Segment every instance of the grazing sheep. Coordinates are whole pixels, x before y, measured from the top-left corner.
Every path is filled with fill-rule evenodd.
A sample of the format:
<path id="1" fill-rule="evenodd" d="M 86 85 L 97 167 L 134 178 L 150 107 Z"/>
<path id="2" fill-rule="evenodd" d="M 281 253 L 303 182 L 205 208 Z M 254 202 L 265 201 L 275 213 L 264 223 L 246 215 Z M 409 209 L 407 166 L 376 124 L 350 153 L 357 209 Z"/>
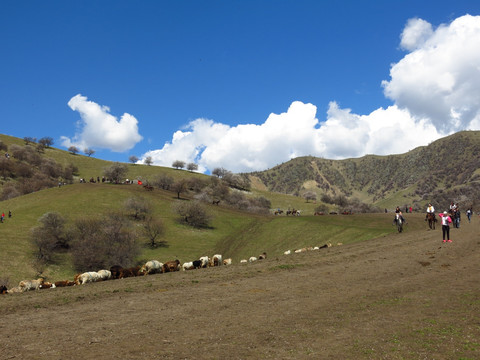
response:
<path id="1" fill-rule="evenodd" d="M 249 258 L 248 262 L 252 263 L 253 262 L 257 261 L 258 259 L 259 258 L 253 256 Z"/>
<path id="2" fill-rule="evenodd" d="M 291 254 L 291 250 L 288 250 L 284 252 L 284 255 L 290 255 Z"/>
<path id="3" fill-rule="evenodd" d="M 266 252 L 264 252 L 258 256 L 258 260 L 261 260 L 266 259 L 267 255 Z"/>
<path id="4" fill-rule="evenodd" d="M 95 282 L 99 280 L 100 279 L 100 275 L 96 272 L 84 272 L 86 273 L 78 274 L 74 277 L 74 280 L 77 285 L 79 285 Z"/>
<path id="5" fill-rule="evenodd" d="M 208 256 L 202 256 L 204 257 L 200 257 L 201 265 L 202 268 L 206 268 L 209 264 L 210 260 Z"/>
<path id="6" fill-rule="evenodd" d="M 75 282 L 73 281 L 65 280 L 63 281 L 59 281 L 55 282 L 55 287 L 64 287 L 71 286 L 75 285 Z"/>
<path id="7" fill-rule="evenodd" d="M 56 285 L 54 283 L 48 282 L 43 282 L 45 283 L 41 284 L 39 288 L 41 289 L 56 288 Z"/>
<path id="8" fill-rule="evenodd" d="M 223 261 L 223 265 L 231 265 L 232 263 L 232 259 L 230 258 L 225 259 Z"/>
<path id="9" fill-rule="evenodd" d="M 245 263 L 249 262 L 245 259 L 242 259 L 241 261 L 240 259 L 240 263 Z"/>
<path id="10" fill-rule="evenodd" d="M 152 260 L 147 262 L 141 267 L 140 272 L 144 274 L 145 275 L 151 274 L 160 273 L 163 271 L 163 263 L 160 262 L 156 260 Z"/>
<path id="11" fill-rule="evenodd" d="M 103 281 L 108 280 L 112 278 L 112 274 L 111 271 L 103 269 L 98 271 L 99 278 L 98 281 Z"/>
<path id="12" fill-rule="evenodd" d="M 188 270 L 192 270 L 195 269 L 194 264 L 193 266 L 193 262 L 187 262 L 182 265 L 182 270 L 184 271 Z"/>
<path id="13" fill-rule="evenodd" d="M 21 288 L 17 286 L 17 287 L 12 288 L 7 290 L 7 294 L 15 293 L 19 293 L 23 292 Z"/>
<path id="14" fill-rule="evenodd" d="M 222 256 L 223 255 L 217 254 L 213 256 L 213 260 L 214 266 L 219 266 L 223 265 Z"/>
<path id="15" fill-rule="evenodd" d="M 21 290 L 21 292 L 32 290 L 36 290 L 40 289 L 40 284 L 41 286 L 44 282 L 44 278 L 40 278 L 36 280 L 26 280 L 20 281 L 19 286 L 18 286 Z"/>

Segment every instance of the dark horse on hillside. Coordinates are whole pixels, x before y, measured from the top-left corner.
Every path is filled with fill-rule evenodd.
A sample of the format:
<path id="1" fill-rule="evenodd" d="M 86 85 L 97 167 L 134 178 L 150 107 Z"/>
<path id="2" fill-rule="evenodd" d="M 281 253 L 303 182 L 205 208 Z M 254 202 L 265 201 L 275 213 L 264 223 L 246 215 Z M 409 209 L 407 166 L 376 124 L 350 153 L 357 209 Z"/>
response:
<path id="1" fill-rule="evenodd" d="M 435 214 L 433 213 L 427 213 L 426 218 L 427 221 L 430 229 L 435 229 L 435 224 L 437 220 L 436 221 Z"/>

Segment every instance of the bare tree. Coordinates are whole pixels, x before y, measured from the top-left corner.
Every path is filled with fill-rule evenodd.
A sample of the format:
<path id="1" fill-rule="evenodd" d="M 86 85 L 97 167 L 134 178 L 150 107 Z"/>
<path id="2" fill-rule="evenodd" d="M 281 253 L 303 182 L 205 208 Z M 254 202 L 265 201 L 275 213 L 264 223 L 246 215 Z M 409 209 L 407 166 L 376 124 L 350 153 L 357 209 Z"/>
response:
<path id="1" fill-rule="evenodd" d="M 126 165 L 118 162 L 113 163 L 111 166 L 104 169 L 104 175 L 108 178 L 114 183 L 121 183 L 121 182 L 125 177 L 128 171 L 128 169 Z"/>
<path id="2" fill-rule="evenodd" d="M 192 172 L 193 171 L 199 170 L 198 169 L 198 165 L 194 163 L 190 163 L 188 164 L 187 165 L 187 170 Z"/>
<path id="3" fill-rule="evenodd" d="M 156 241 L 156 239 L 164 233 L 164 224 L 160 219 L 156 219 L 150 216 L 148 216 L 143 224 L 143 231 L 145 235 L 148 238 L 150 247 L 154 248 L 159 246 L 166 247 L 167 245 L 166 241 Z"/>
<path id="4" fill-rule="evenodd" d="M 156 186 L 165 190 L 169 190 L 174 181 L 173 177 L 167 175 L 163 173 L 159 174 L 154 178 L 154 179 L 152 183 Z"/>
<path id="5" fill-rule="evenodd" d="M 228 171 L 223 168 L 219 167 L 215 168 L 214 168 L 212 172 L 212 175 L 217 176 L 219 178 L 223 178 L 223 177 L 227 172 Z"/>
<path id="6" fill-rule="evenodd" d="M 24 137 L 23 140 L 24 140 L 26 145 L 29 145 L 30 143 L 34 143 L 36 142 L 36 138 L 34 137 Z"/>
<path id="7" fill-rule="evenodd" d="M 176 168 L 177 169 L 183 169 L 185 166 L 185 162 L 180 160 L 177 160 L 172 163 L 172 167 Z"/>
<path id="8" fill-rule="evenodd" d="M 176 193 L 177 193 L 177 198 L 180 199 L 180 194 L 186 191 L 187 189 L 187 181 L 184 179 L 180 179 L 172 184 L 171 186 L 171 190 Z"/>
<path id="9" fill-rule="evenodd" d="M 54 141 L 52 137 L 44 137 L 39 140 L 38 139 L 38 143 L 42 145 L 47 148 L 48 148 L 54 144 Z"/>
<path id="10" fill-rule="evenodd" d="M 95 153 L 95 150 L 89 148 L 85 148 L 87 149 L 84 149 L 84 153 L 89 157 Z"/>
<path id="11" fill-rule="evenodd" d="M 139 159 L 137 156 L 133 155 L 132 154 L 129 158 L 129 162 L 131 162 L 133 164 L 137 163 Z"/>
<path id="12" fill-rule="evenodd" d="M 1 157 L 0 160 L 0 172 L 5 181 L 6 180 L 8 176 L 9 177 L 14 175 L 14 163 L 8 159 L 4 157 Z"/>
<path id="13" fill-rule="evenodd" d="M 43 215 L 37 220 L 42 224 L 31 229 L 31 238 L 36 250 L 36 257 L 39 262 L 46 263 L 51 262 L 53 257 L 54 251 L 58 248 L 69 248 L 68 239 L 66 235 L 64 226 L 66 221 L 61 215 L 55 212 L 48 212 Z"/>
<path id="14" fill-rule="evenodd" d="M 125 208 L 128 212 L 132 214 L 132 217 L 136 220 L 140 219 L 144 219 L 151 211 L 151 204 L 145 198 L 138 196 L 134 196 L 125 200 L 124 204 Z"/>
<path id="15" fill-rule="evenodd" d="M 147 156 L 144 160 L 144 163 L 149 166 L 151 166 L 153 164 L 153 160 L 151 156 Z"/>
<path id="16" fill-rule="evenodd" d="M 211 214 L 209 214 L 205 207 L 198 201 L 178 201 L 173 205 L 174 209 L 182 218 L 182 222 L 183 222 L 191 226 L 199 228 L 204 227 L 208 227 L 210 223 L 213 218 Z"/>
<path id="17" fill-rule="evenodd" d="M 75 155 L 80 152 L 79 151 L 79 150 L 75 145 L 74 147 L 73 145 L 69 147 L 68 150 L 71 154 Z"/>
<path id="18" fill-rule="evenodd" d="M 139 254 L 139 248 L 135 240 L 136 234 L 131 225 L 124 217 L 119 214 L 113 213 L 102 218 L 80 218 L 76 220 L 72 231 L 73 237 L 72 254 L 74 265 L 77 271 L 90 271 L 94 269 L 108 268 L 112 265 L 117 264 L 126 267 L 133 265 L 135 257 Z"/>

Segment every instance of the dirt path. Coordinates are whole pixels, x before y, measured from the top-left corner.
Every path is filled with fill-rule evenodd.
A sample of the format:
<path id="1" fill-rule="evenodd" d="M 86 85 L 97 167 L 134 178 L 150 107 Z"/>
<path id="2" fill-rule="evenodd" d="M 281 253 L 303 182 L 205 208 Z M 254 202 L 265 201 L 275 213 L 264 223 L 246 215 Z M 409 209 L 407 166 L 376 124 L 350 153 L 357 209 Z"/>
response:
<path id="1" fill-rule="evenodd" d="M 365 242 L 273 258 L 252 264 L 238 264 L 227 267 L 116 280 L 63 289 L 55 289 L 0 297 L 1 359 L 309 359 L 480 359 L 480 251 L 480 220 L 476 217 L 471 224 L 463 222 L 460 229 L 452 229 L 453 244 L 441 243 L 441 230 L 408 231 Z M 421 215 L 409 215 L 412 227 L 424 220 Z"/>

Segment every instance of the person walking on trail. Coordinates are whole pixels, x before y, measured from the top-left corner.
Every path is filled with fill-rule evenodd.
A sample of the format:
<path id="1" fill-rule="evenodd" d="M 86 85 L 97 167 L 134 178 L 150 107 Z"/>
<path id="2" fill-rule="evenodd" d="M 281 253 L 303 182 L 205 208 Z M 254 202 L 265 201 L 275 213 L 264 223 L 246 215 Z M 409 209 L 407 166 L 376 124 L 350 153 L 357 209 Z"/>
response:
<path id="1" fill-rule="evenodd" d="M 469 223 L 471 222 L 471 218 L 473 211 L 472 212 L 472 207 L 469 207 L 471 208 L 467 209 L 466 213 Z"/>
<path id="2" fill-rule="evenodd" d="M 443 211 L 445 212 L 439 214 L 440 218 L 441 216 L 442 227 L 443 241 L 444 243 L 448 242 L 451 243 L 452 241 L 450 238 L 450 228 L 449 224 L 452 223 L 452 220 L 448 214 L 447 211 Z"/>

